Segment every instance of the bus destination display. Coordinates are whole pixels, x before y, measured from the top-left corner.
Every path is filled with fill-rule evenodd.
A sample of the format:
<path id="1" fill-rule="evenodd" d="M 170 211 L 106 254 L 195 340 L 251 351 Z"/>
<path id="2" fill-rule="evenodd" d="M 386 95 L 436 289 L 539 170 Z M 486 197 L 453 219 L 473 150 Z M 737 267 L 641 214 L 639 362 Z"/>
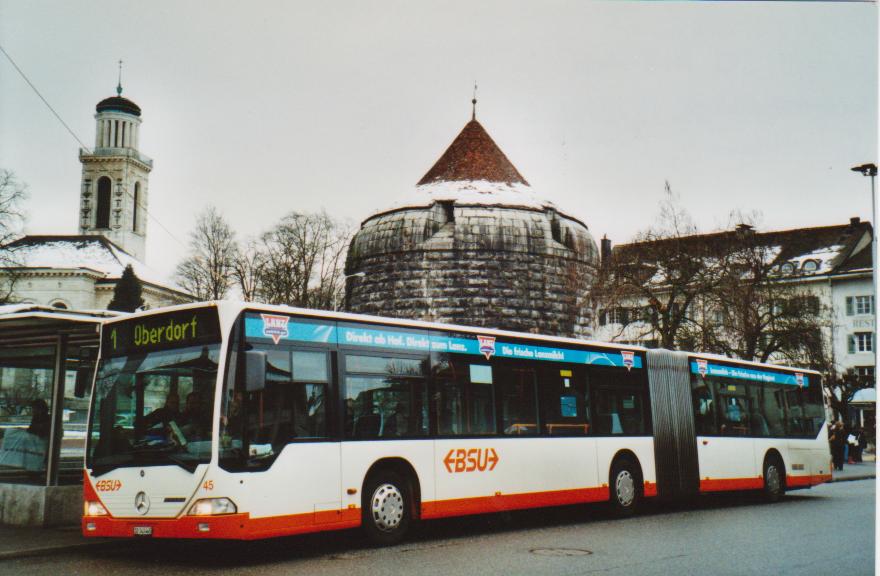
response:
<path id="1" fill-rule="evenodd" d="M 204 308 L 184 310 L 172 313 L 147 316 L 128 321 L 105 325 L 102 341 L 102 354 L 106 356 L 117 356 L 169 348 L 180 348 L 199 344 L 219 341 L 220 335 L 218 316 L 215 308 Z"/>

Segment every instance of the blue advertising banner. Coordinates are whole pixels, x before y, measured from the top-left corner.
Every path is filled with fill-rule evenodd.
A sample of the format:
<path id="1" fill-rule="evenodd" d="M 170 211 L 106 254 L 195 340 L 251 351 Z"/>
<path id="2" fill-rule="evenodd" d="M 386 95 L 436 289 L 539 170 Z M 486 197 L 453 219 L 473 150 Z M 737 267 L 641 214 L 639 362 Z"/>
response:
<path id="1" fill-rule="evenodd" d="M 284 315 L 264 314 L 247 314 L 245 321 L 246 337 L 271 338 L 277 345 L 281 340 L 290 341 L 324 343 L 341 345 L 377 347 L 405 351 L 432 352 L 443 352 L 511 358 L 635 368 L 642 369 L 642 359 L 631 351 L 601 352 L 529 345 L 510 342 L 499 341 L 493 336 L 480 335 L 470 338 L 403 332 L 388 329 L 341 327 L 335 325 L 305 322 Z"/>
<path id="2" fill-rule="evenodd" d="M 741 366 L 736 367 L 711 363 L 701 359 L 697 359 L 690 362 L 691 373 L 706 376 L 713 376 L 777 384 L 794 385 L 805 387 L 809 386 L 809 377 L 802 373 L 797 372 L 793 374 L 770 372 Z"/>

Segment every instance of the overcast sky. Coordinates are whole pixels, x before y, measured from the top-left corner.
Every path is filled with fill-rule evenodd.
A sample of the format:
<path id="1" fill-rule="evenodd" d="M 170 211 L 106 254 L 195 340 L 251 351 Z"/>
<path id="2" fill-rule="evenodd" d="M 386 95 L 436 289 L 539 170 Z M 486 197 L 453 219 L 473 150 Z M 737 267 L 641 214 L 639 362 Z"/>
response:
<path id="1" fill-rule="evenodd" d="M 173 271 L 196 213 L 214 203 L 244 237 L 265 230 L 285 212 L 326 210 L 355 224 L 409 193 L 469 119 L 472 86 L 479 82 L 477 118 L 537 192 L 584 221 L 597 239 L 606 234 L 618 244 L 652 223 L 667 179 L 704 231 L 726 225 L 730 211 L 762 211 L 764 230 L 846 223 L 850 216 L 870 217 L 870 184 L 849 167 L 877 159 L 877 6 L 872 3 L 743 3 L 438 1 L 402 2 L 35 1 L 0 0 L 0 42 L 82 141 L 94 145 L 94 104 L 115 92 L 118 59 L 124 59 L 123 94 L 142 106 L 141 151 L 154 160 L 148 210 L 171 234 L 149 220 L 147 263 L 165 273 Z M 0 55 L 0 166 L 15 171 L 30 187 L 28 233 L 76 234 L 81 171 L 77 143 Z"/>

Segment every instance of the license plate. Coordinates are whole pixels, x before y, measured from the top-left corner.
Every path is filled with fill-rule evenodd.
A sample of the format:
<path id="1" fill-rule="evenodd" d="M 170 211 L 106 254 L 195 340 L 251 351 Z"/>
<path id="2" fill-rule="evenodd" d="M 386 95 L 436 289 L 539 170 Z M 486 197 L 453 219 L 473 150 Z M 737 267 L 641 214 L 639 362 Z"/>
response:
<path id="1" fill-rule="evenodd" d="M 134 536 L 152 536 L 153 532 L 153 528 L 150 526 L 135 526 L 133 529 Z"/>

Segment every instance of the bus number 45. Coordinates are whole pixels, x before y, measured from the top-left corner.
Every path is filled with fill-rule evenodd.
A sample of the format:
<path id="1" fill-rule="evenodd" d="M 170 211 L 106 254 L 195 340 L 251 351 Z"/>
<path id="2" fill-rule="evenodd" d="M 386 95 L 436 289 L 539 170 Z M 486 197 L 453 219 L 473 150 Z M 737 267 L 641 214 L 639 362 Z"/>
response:
<path id="1" fill-rule="evenodd" d="M 493 448 L 472 448 L 470 449 L 451 449 L 443 461 L 446 468 L 449 473 L 455 473 L 479 471 L 493 471 L 499 460 L 497 453 Z"/>

